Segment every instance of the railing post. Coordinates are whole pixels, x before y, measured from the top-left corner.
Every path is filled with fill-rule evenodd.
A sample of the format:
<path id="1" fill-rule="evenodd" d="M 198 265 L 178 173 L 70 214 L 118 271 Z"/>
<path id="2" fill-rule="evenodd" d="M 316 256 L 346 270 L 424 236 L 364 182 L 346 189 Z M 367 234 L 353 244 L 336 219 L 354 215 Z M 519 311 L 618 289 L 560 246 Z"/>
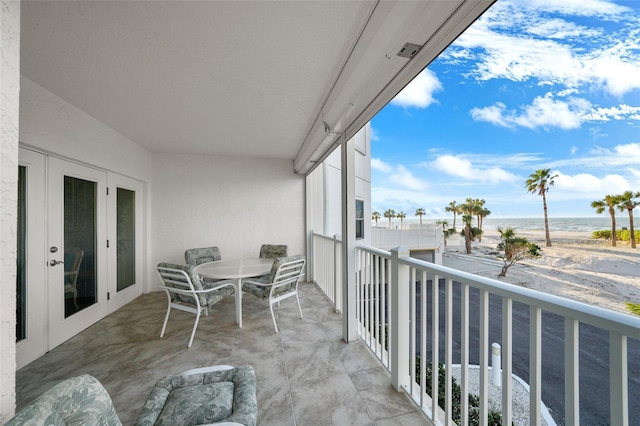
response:
<path id="1" fill-rule="evenodd" d="M 341 258 L 341 251 L 339 247 L 340 238 L 340 234 L 334 234 L 333 239 L 333 285 L 334 309 L 337 313 L 342 312 L 342 306 L 337 302 L 342 299 L 338 296 L 341 289 L 339 283 L 341 282 L 338 264 Z"/>
<path id="2" fill-rule="evenodd" d="M 501 379 L 501 346 L 497 343 L 494 342 L 492 345 L 492 368 L 490 377 L 492 385 L 497 387 L 501 387 L 502 380 Z"/>
<path id="3" fill-rule="evenodd" d="M 396 390 L 400 391 L 403 386 L 408 386 L 410 381 L 409 370 L 409 311 L 408 307 L 409 297 L 409 267 L 405 265 L 400 265 L 399 258 L 409 256 L 409 250 L 397 247 L 391 250 L 391 274 L 390 327 L 389 352 L 391 360 L 390 364 L 392 385 Z"/>

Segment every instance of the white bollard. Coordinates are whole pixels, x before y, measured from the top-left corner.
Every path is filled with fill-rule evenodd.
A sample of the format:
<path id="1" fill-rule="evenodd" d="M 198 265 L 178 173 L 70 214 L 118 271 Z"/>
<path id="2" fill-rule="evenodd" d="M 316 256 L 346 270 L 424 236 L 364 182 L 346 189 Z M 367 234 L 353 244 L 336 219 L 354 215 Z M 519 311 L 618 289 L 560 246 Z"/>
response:
<path id="1" fill-rule="evenodd" d="M 501 387 L 501 346 L 497 343 L 492 343 L 492 367 L 490 377 L 490 381 L 494 386 Z"/>

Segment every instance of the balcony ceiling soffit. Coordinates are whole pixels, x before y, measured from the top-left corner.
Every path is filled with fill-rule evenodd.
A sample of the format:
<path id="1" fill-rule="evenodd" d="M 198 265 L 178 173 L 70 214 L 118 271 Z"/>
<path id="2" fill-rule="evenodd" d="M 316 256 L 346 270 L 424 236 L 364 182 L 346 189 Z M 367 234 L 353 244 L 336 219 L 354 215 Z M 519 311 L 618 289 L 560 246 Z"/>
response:
<path id="1" fill-rule="evenodd" d="M 381 92 L 397 93 L 411 78 L 396 79 L 410 61 L 395 55 L 404 43 L 428 44 L 439 33 L 445 33 L 446 45 L 435 43 L 435 56 L 491 4 L 492 0 L 433 0 L 412 2 L 324 1 L 287 2 L 271 1 L 211 1 L 120 2 L 32 1 L 21 3 L 21 74 L 152 152 L 269 157 L 302 161 L 298 171 L 308 170 L 309 158 L 326 149 L 323 120 L 342 132 L 364 124 L 365 115 Z M 415 76 L 428 62 L 411 72 Z"/>

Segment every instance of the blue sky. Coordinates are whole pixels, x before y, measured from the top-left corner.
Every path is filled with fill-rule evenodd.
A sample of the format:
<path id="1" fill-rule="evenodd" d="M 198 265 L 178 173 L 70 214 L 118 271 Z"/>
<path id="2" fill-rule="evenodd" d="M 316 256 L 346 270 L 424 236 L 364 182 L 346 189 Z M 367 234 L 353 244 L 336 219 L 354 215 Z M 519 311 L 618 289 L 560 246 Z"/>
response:
<path id="1" fill-rule="evenodd" d="M 568 0 L 498 0 L 491 8 L 390 103 L 372 119 L 372 210 L 382 212 L 387 209 L 404 212 L 413 220 L 416 208 L 424 208 L 430 218 L 449 218 L 444 209 L 452 200 L 462 204 L 467 197 L 484 199 L 492 217 L 542 217 L 542 198 L 525 191 L 524 182 L 536 169 L 549 168 L 558 176 L 548 194 L 549 217 L 597 216 L 590 203 L 609 194 L 618 194 L 628 190 L 640 191 L 640 1 Z"/>

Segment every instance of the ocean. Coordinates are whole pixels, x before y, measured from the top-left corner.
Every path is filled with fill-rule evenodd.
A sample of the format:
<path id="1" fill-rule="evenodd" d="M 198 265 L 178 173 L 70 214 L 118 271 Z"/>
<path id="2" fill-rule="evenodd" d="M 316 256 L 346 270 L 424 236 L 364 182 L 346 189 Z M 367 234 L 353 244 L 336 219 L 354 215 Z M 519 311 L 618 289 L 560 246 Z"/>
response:
<path id="1" fill-rule="evenodd" d="M 549 223 L 550 231 L 592 232 L 598 230 L 611 230 L 611 217 L 607 214 L 596 217 L 549 217 Z M 544 220 L 542 217 L 532 218 L 500 218 L 488 216 L 484 219 L 483 228 L 492 230 L 502 227 L 502 228 L 511 227 L 516 230 L 544 230 Z M 629 228 L 629 219 L 628 215 L 616 214 L 616 229 L 620 230 L 624 228 Z M 428 225 L 435 225 L 436 220 L 446 220 L 449 226 L 453 226 L 453 216 L 442 218 L 443 219 L 423 218 L 423 224 Z M 419 225 L 419 219 L 409 218 L 404 220 L 404 227 L 408 228 Z M 640 229 L 640 217 L 634 215 L 634 227 L 636 230 Z M 388 220 L 379 220 L 379 227 L 384 228 L 388 227 Z M 459 215 L 456 219 L 456 227 L 460 230 L 463 225 Z M 393 220 L 392 228 L 399 229 L 399 221 L 397 218 Z M 476 226 L 476 218 L 474 217 L 473 225 Z M 371 226 L 376 226 L 373 222 Z"/>
<path id="2" fill-rule="evenodd" d="M 598 230 L 611 230 L 611 220 L 609 215 L 599 217 L 561 217 L 559 218 L 549 217 L 549 227 L 550 231 L 585 231 L 592 232 Z M 544 230 L 544 220 L 542 217 L 538 218 L 496 218 L 486 217 L 483 222 L 483 228 L 493 229 L 511 227 L 517 230 Z M 616 216 L 616 229 L 629 228 L 629 216 Z M 640 218 L 634 215 L 634 229 L 640 229 Z M 461 226 L 456 219 L 456 227 Z M 452 224 L 452 218 L 450 218 L 448 223 Z"/>

